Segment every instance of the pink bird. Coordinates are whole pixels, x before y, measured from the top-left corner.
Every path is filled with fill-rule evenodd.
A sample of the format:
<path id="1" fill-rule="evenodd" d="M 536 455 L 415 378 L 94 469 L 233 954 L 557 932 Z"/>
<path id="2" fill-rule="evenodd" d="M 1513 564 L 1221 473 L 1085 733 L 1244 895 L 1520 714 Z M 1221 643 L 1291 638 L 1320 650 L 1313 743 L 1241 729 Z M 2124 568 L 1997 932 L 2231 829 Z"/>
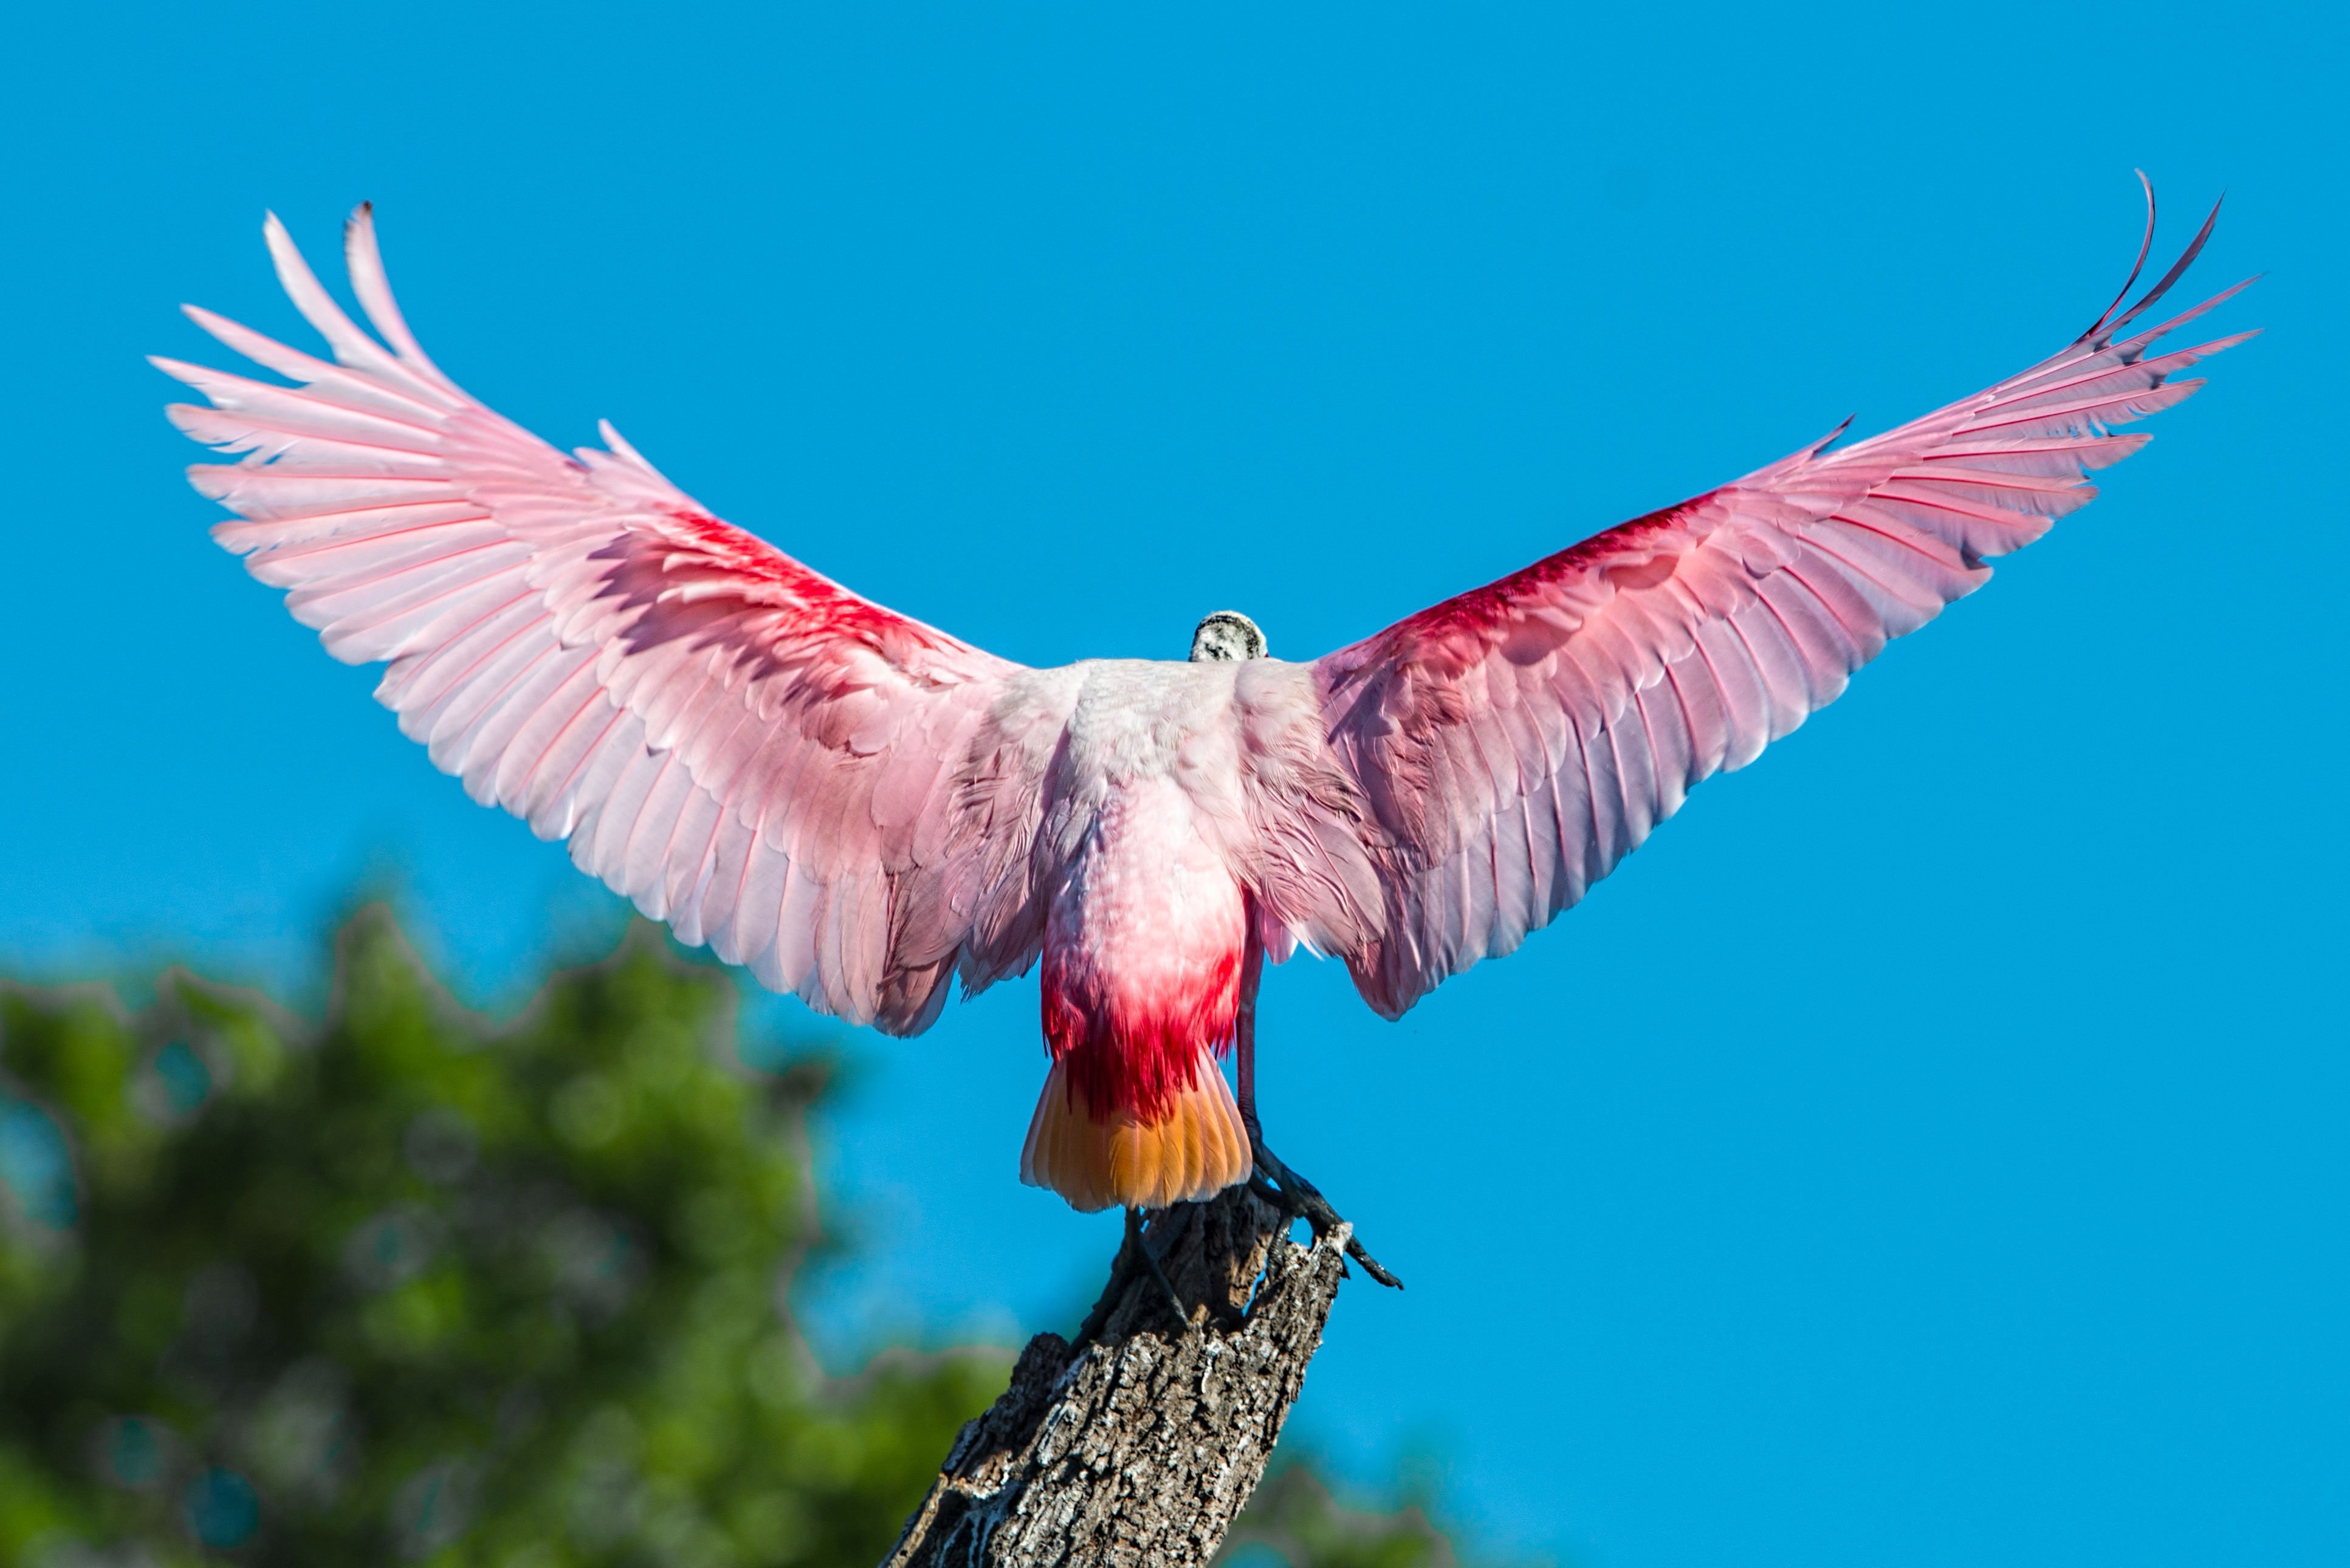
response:
<path id="1" fill-rule="evenodd" d="M 331 301 L 273 215 L 265 231 L 282 286 L 334 353 L 330 364 L 192 306 L 195 323 L 291 386 L 156 359 L 213 405 L 171 407 L 180 430 L 240 461 L 190 470 L 194 486 L 237 514 L 213 532 L 344 662 L 388 662 L 376 696 L 476 801 L 504 806 L 653 919 L 826 1012 L 904 1036 L 930 1027 L 957 978 L 969 995 L 1038 964 L 1049 1068 L 1020 1157 L 1020 1175 L 1084 1210 L 1155 1210 L 1248 1180 L 1323 1226 L 1329 1205 L 1265 1148 L 1253 1104 L 1253 1006 L 1263 964 L 1302 947 L 1344 959 L 1364 1000 L 1388 1019 L 1480 958 L 1503 955 L 1581 898 L 1710 774 L 1741 767 L 1842 691 L 1850 673 L 1990 577 L 1983 561 L 2026 545 L 2095 493 L 2083 480 L 2148 439 L 2110 431 L 2195 391 L 2178 373 L 2250 333 L 2154 356 L 2156 342 L 2245 286 L 2125 339 L 2120 334 L 2174 284 L 2210 237 L 2210 219 L 2160 283 L 2125 311 L 2154 234 L 2150 188 L 2147 244 L 2115 304 L 2066 348 L 2007 380 L 1875 438 L 1832 449 L 1837 432 L 1742 479 L 1611 529 L 1309 663 L 1277 660 L 1248 617 L 1220 611 L 1201 621 L 1187 662 L 1105 659 L 1041 670 L 1013 664 L 867 599 L 708 513 L 603 424 L 604 449 L 564 454 L 470 398 L 423 354 L 391 298 L 367 206 L 346 227 L 347 266 L 372 337 Z M 1236 1051 L 1237 1100 L 1217 1061 Z"/>

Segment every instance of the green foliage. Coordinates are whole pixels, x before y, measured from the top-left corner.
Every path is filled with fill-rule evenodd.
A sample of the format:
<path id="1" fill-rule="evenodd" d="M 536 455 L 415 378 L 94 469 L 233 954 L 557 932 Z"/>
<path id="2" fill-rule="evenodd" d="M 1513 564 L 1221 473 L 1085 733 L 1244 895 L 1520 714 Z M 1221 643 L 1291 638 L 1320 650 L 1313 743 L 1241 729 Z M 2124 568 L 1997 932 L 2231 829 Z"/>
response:
<path id="1" fill-rule="evenodd" d="M 497 1029 L 451 1003 L 379 909 L 342 930 L 328 1019 L 312 1026 L 258 996 L 168 971 L 137 1013 L 101 987 L 0 987 L 0 1563 L 41 1568 L 425 1564 L 429 1568 L 740 1568 L 876 1563 L 962 1425 L 1003 1387 L 1009 1354 L 884 1355 L 852 1380 L 825 1377 L 793 1329 L 780 1292 L 817 1231 L 803 1121 L 827 1075 L 815 1058 L 764 1075 L 738 1065 L 731 981 L 673 955 L 655 928 L 639 926 L 606 963 L 555 976 L 515 1023 Z M 1301 1466 L 1268 1480 L 1232 1539 L 1241 1558 L 1308 1568 L 1450 1568 L 1453 1558 L 1417 1508 L 1383 1515 L 1340 1508 Z"/>
<path id="2" fill-rule="evenodd" d="M 98 989 L 0 991 L 1 1176 L 16 1201 L 0 1251 L 0 1562 L 304 1564 L 869 1564 L 879 1558 L 962 1422 L 1000 1389 L 1009 1359 L 997 1352 L 882 1358 L 854 1381 L 821 1376 L 779 1306 L 780 1282 L 816 1234 L 802 1118 L 824 1075 L 813 1062 L 765 1077 L 733 1065 L 732 983 L 678 959 L 642 929 L 607 963 L 555 978 L 515 1026 L 494 1030 L 449 1003 L 380 910 L 343 931 L 330 1015 L 314 1029 L 255 997 L 170 972 L 137 1015 Z"/>
<path id="3" fill-rule="evenodd" d="M 1341 1505 L 1310 1467 L 1301 1463 L 1280 1464 L 1264 1480 L 1228 1537 L 1221 1560 L 1232 1568 L 1257 1568 L 1277 1563 L 1292 1568 L 1459 1568 L 1452 1547 L 1416 1501 L 1392 1511 L 1377 1511 Z"/>

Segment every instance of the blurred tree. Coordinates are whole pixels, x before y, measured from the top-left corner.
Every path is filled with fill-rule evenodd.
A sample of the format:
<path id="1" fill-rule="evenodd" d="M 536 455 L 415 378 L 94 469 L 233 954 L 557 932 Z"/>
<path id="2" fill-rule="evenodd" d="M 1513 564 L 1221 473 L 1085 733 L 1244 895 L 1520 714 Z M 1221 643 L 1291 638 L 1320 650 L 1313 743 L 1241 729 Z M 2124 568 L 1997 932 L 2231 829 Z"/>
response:
<path id="1" fill-rule="evenodd" d="M 1268 1474 L 1225 1540 L 1222 1559 L 1232 1568 L 1266 1568 L 1276 1563 L 1294 1568 L 1459 1568 L 1459 1561 L 1447 1539 L 1430 1521 L 1423 1504 L 1411 1499 L 1394 1511 L 1371 1511 L 1341 1504 L 1309 1465 L 1294 1462 L 1279 1464 Z"/>
<path id="2" fill-rule="evenodd" d="M 136 1016 L 94 988 L 0 994 L 0 1057 L 18 1093 L 0 1140 L 18 1202 L 0 1274 L 0 1560 L 23 1563 L 46 1537 L 62 1568 L 102 1542 L 119 1561 L 335 1564 L 418 1560 L 550 1568 L 591 1563 L 871 1564 L 958 1428 L 1003 1383 L 1009 1357 L 993 1351 L 884 1358 L 847 1384 L 823 1378 L 777 1305 L 790 1266 L 816 1234 L 802 1121 L 824 1073 L 812 1062 L 764 1078 L 733 1067 L 733 983 L 639 929 L 608 962 L 556 977 L 513 1027 L 496 1031 L 449 1002 L 379 909 L 341 933 L 330 1016 L 315 1031 L 259 998 L 172 971 Z"/>
<path id="3" fill-rule="evenodd" d="M 827 1074 L 813 1057 L 765 1075 L 742 1069 L 734 1051 L 733 981 L 675 955 L 654 928 L 639 926 L 609 961 L 554 977 L 516 1023 L 499 1029 L 452 1003 L 379 908 L 343 929 L 327 1021 L 313 1027 L 260 997 L 170 971 L 137 1013 L 101 987 L 0 989 L 0 1562 L 36 1568 L 169 1568 L 206 1562 L 296 1565 L 428 1563 L 436 1568 L 875 1563 L 963 1422 L 1003 1386 L 1012 1357 L 997 1349 L 879 1356 L 855 1379 L 821 1374 L 782 1303 L 793 1267 L 818 1236 L 803 1120 Z M 1450 1563 L 1424 1519 L 1349 1513 L 1295 1468 L 1251 1511 L 1249 1537 L 1298 1568 Z"/>

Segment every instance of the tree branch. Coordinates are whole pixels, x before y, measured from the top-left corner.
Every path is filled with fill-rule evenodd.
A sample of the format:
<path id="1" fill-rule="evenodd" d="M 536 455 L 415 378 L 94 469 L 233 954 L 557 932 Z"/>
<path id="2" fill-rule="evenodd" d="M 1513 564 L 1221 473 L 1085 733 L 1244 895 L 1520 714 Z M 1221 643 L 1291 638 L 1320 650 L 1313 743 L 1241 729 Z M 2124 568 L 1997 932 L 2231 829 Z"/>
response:
<path id="1" fill-rule="evenodd" d="M 1287 1218 L 1243 1189 L 1232 1189 L 1205 1203 L 1177 1205 L 1121 1247 L 1107 1285 L 1074 1345 L 1051 1333 L 1037 1335 L 1022 1353 L 1004 1396 L 964 1428 L 883 1568 L 1041 1568 L 1071 1563 L 1179 1567 L 1208 1563 L 1260 1478 L 1320 1339 L 1342 1278 L 1349 1229 L 1341 1223 L 1307 1247 L 1289 1241 Z M 1189 1316 L 1178 1328 L 1173 1304 L 1134 1249 L 1149 1245 Z"/>

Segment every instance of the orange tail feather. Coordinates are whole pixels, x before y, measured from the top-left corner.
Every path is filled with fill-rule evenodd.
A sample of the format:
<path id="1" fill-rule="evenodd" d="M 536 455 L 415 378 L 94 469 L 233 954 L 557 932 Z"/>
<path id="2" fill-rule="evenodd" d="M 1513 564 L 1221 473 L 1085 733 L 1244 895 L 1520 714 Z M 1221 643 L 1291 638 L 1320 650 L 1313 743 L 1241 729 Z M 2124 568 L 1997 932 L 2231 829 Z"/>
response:
<path id="1" fill-rule="evenodd" d="M 1020 1177 L 1027 1184 L 1052 1189 L 1083 1212 L 1115 1207 L 1157 1209 L 1180 1201 L 1202 1199 L 1247 1179 L 1253 1167 L 1249 1141 L 1229 1087 L 1210 1054 L 1201 1051 L 1191 1086 L 1179 1094 L 1162 1119 L 1149 1125 L 1123 1111 L 1098 1119 L 1066 1079 L 1061 1063 L 1053 1065 L 1035 1110 L 1022 1155 Z"/>

